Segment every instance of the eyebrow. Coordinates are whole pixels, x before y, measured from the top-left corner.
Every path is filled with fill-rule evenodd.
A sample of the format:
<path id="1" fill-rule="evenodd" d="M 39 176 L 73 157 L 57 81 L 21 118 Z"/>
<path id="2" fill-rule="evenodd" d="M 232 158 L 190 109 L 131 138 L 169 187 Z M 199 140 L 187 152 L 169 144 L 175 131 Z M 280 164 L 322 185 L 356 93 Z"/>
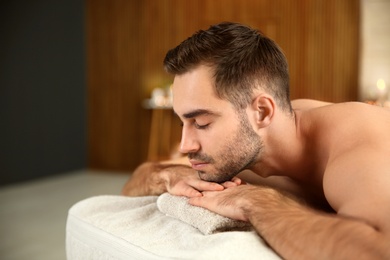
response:
<path id="1" fill-rule="evenodd" d="M 195 118 L 196 117 L 206 115 L 217 115 L 219 114 L 209 111 L 211 110 L 203 109 L 199 109 L 183 114 L 183 117 L 187 119 Z"/>

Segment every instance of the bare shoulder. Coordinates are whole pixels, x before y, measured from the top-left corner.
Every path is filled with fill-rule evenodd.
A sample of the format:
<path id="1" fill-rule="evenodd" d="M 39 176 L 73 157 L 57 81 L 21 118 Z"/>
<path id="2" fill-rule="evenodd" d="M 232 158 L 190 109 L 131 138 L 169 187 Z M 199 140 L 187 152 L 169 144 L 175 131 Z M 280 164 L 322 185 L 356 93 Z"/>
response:
<path id="1" fill-rule="evenodd" d="M 359 102 L 348 102 L 346 103 L 340 103 L 329 106 L 314 112 L 312 116 L 321 116 L 321 120 L 324 122 L 324 126 L 328 125 L 336 135 L 344 139 L 354 139 L 359 142 L 354 144 L 355 146 L 359 144 L 363 147 L 368 146 L 382 147 L 385 143 L 385 147 L 390 147 L 390 138 L 388 138 L 390 130 L 390 110 L 382 107 L 367 104 Z"/>
<path id="2" fill-rule="evenodd" d="M 390 223 L 388 219 L 390 212 L 390 140 L 389 136 L 390 130 L 390 111 L 381 107 L 355 102 L 332 105 L 324 109 L 322 119 L 325 130 L 322 134 L 327 136 L 325 147 L 329 148 L 329 156 L 323 180 L 324 193 L 328 201 L 338 214 L 362 220 L 370 224 L 378 230 L 385 230 L 390 237 Z"/>
<path id="3" fill-rule="evenodd" d="M 320 107 L 330 105 L 334 103 L 310 99 L 297 99 L 291 101 L 292 107 L 294 109 L 305 110 Z"/>
<path id="4" fill-rule="evenodd" d="M 386 107 L 382 107 L 361 102 L 352 101 L 350 102 L 334 103 L 317 100 L 307 99 L 297 99 L 291 101 L 292 107 L 295 110 L 301 110 L 305 112 L 317 112 L 321 113 L 323 112 L 328 113 L 332 113 L 332 112 L 336 113 L 343 112 L 351 112 L 355 111 L 355 114 L 363 112 L 365 114 L 372 116 L 379 113 L 388 116 L 390 112 L 390 108 Z"/>
<path id="5" fill-rule="evenodd" d="M 359 102 L 347 102 L 343 103 L 337 103 L 320 106 L 312 107 L 301 111 L 302 117 L 301 116 L 303 122 L 315 126 L 319 131 L 323 130 L 327 132 L 327 136 L 334 134 L 342 138 L 356 138 L 360 136 L 375 136 L 379 139 L 381 135 L 388 135 L 386 132 L 390 131 L 390 110 L 385 108 L 380 107 Z M 390 137 L 386 139 L 390 141 Z"/>

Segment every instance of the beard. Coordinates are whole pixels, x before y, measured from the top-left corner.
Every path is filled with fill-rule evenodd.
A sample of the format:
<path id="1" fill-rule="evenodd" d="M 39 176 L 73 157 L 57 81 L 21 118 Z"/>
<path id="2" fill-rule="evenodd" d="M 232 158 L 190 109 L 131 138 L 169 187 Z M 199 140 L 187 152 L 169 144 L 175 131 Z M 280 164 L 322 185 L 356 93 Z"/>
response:
<path id="1" fill-rule="evenodd" d="M 230 180 L 239 173 L 253 165 L 259 157 L 263 149 L 263 143 L 261 139 L 252 128 L 244 111 L 242 111 L 238 114 L 240 122 L 240 126 L 232 138 L 228 140 L 215 157 L 199 152 L 188 154 L 189 159 L 196 159 L 210 164 L 214 166 L 214 170 L 209 172 L 202 171 L 198 171 L 199 177 L 203 180 L 213 182 L 222 183 Z"/>

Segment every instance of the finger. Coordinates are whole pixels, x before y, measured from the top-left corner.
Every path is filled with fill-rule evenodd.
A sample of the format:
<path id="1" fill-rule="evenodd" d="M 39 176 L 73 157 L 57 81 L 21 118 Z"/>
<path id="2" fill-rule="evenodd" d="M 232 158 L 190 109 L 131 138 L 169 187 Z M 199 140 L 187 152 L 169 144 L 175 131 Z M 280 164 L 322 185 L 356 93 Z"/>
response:
<path id="1" fill-rule="evenodd" d="M 206 192 L 202 192 L 203 196 L 199 197 L 191 197 L 188 202 L 191 205 L 206 208 L 210 210 L 212 209 L 210 207 L 215 204 L 215 197 L 212 196 L 219 192 L 207 191 Z"/>
<path id="2" fill-rule="evenodd" d="M 202 195 L 202 193 L 196 189 L 192 187 L 187 184 L 184 183 L 180 183 L 169 189 L 168 190 L 169 193 L 173 195 L 179 196 L 194 197 L 201 197 Z"/>
<path id="3" fill-rule="evenodd" d="M 189 204 L 195 206 L 202 207 L 203 203 L 202 202 L 202 197 L 191 197 L 188 201 Z"/>
<path id="4" fill-rule="evenodd" d="M 184 196 L 189 198 L 194 197 L 201 197 L 202 195 L 202 193 L 194 189 L 186 189 L 188 190 L 174 191 L 176 190 L 171 191 L 167 191 L 172 195 L 179 196 Z"/>
<path id="5" fill-rule="evenodd" d="M 202 197 L 202 193 L 195 189 L 191 188 L 188 189 L 188 190 L 184 192 L 185 193 L 181 195 L 184 196 L 191 198 L 192 197 Z"/>
<path id="6" fill-rule="evenodd" d="M 190 184 L 191 186 L 199 191 L 219 191 L 224 190 L 224 186 L 220 184 L 212 182 L 210 182 L 199 180 L 195 180 L 191 183 Z"/>
<path id="7" fill-rule="evenodd" d="M 231 181 L 237 184 L 238 185 L 239 185 L 243 184 L 243 180 L 237 177 L 233 177 Z"/>
<path id="8" fill-rule="evenodd" d="M 227 182 L 222 183 L 222 185 L 224 188 L 228 188 L 237 186 L 240 185 L 235 182 L 231 181 L 227 181 Z"/>

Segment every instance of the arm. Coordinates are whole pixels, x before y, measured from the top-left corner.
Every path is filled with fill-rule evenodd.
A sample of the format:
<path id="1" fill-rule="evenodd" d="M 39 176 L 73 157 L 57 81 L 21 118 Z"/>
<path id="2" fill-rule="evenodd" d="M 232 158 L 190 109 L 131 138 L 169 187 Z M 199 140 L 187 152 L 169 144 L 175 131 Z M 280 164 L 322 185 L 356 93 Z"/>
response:
<path id="1" fill-rule="evenodd" d="M 320 256 L 324 259 L 388 259 L 390 255 L 388 244 L 389 238 L 361 220 L 320 212 L 305 206 L 294 200 L 271 188 L 259 187 L 248 185 L 243 185 L 227 189 L 221 192 L 205 192 L 203 197 L 191 198 L 189 202 L 193 205 L 205 207 L 222 215 L 232 218 L 251 222 L 256 230 L 280 256 L 286 259 L 315 259 Z"/>
<path id="2" fill-rule="evenodd" d="M 165 192 L 168 192 L 175 195 L 180 195 L 190 197 L 201 196 L 200 191 L 213 191 L 224 190 L 223 186 L 219 184 L 200 180 L 198 173 L 188 166 L 185 158 L 181 158 L 177 159 L 158 163 L 148 162 L 141 164 L 134 172 L 123 188 L 121 194 L 128 196 L 136 196 L 159 195 Z"/>
<path id="3" fill-rule="evenodd" d="M 204 207 L 227 217 L 251 222 L 259 234 L 269 243 L 272 248 L 284 258 L 289 259 L 315 259 L 319 257 L 326 259 L 390 259 L 390 219 L 390 166 L 385 157 L 371 151 L 356 151 L 347 155 L 341 156 L 331 163 L 325 175 L 324 182 L 324 187 L 327 198 L 338 214 L 330 214 L 314 210 L 276 190 L 268 187 L 245 185 L 230 188 L 220 192 L 203 192 L 204 197 L 190 198 L 190 204 Z"/>

